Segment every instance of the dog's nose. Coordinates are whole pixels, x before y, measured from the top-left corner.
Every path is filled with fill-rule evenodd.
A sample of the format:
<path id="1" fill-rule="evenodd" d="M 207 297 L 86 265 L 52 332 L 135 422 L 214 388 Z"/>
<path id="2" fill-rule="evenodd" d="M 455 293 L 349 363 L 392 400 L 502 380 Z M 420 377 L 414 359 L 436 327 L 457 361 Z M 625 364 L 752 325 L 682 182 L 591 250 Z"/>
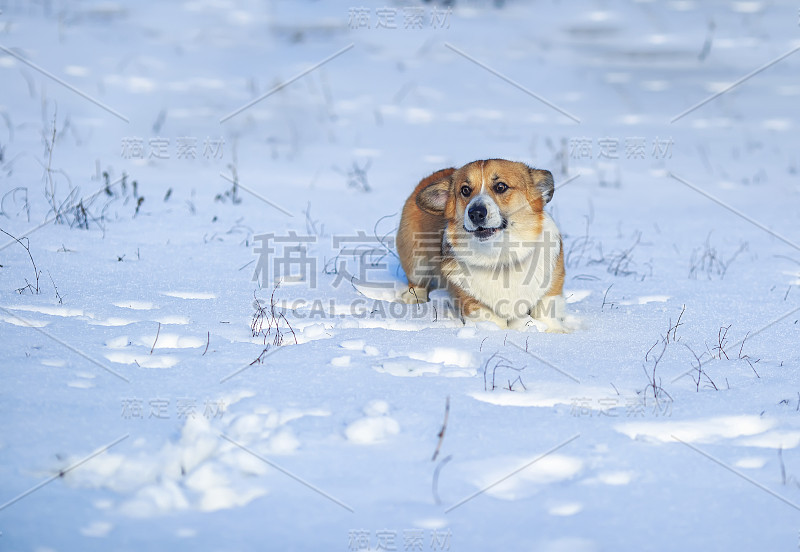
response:
<path id="1" fill-rule="evenodd" d="M 486 207 L 482 204 L 476 204 L 471 207 L 468 211 L 468 215 L 473 224 L 477 226 L 482 226 L 485 224 L 487 213 Z"/>

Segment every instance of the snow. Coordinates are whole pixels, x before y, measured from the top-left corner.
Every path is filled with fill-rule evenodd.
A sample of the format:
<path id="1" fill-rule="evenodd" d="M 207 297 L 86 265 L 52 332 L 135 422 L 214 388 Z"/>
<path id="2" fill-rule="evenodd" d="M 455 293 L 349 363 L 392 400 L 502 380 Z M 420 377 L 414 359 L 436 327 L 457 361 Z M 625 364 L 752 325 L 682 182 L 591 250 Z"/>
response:
<path id="1" fill-rule="evenodd" d="M 797 4 L 781 1 L 578 2 L 458 0 L 450 12 L 440 3 L 211 0 L 130 3 L 65 0 L 27 3 L 0 0 L 0 230 L 0 252 L 0 547 L 4 550 L 610 550 L 791 549 L 798 545 L 800 498 L 800 168 Z M 406 284 L 391 242 L 403 202 L 420 179 L 441 168 L 497 156 L 552 170 L 557 187 L 548 209 L 564 238 L 569 335 L 500 329 L 488 322 L 464 326 L 453 314 L 447 293 L 436 291 L 420 306 L 395 302 Z M 282 256 L 309 259 L 281 274 L 270 262 Z M 422 29 L 403 28 L 410 7 L 422 10 Z M 380 10 L 394 11 L 396 30 L 377 25 Z M 358 13 L 369 15 L 370 28 L 350 28 Z M 250 330 L 259 311 L 261 332 Z"/>

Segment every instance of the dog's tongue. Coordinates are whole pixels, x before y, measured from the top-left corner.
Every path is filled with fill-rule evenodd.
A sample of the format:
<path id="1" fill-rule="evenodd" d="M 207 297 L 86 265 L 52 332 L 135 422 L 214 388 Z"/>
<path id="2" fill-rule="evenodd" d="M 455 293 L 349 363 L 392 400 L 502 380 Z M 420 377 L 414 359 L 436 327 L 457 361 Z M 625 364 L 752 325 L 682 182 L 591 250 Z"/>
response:
<path id="1" fill-rule="evenodd" d="M 480 227 L 473 232 L 480 239 L 486 239 L 493 235 L 497 228 L 491 228 L 487 229 L 487 228 Z"/>

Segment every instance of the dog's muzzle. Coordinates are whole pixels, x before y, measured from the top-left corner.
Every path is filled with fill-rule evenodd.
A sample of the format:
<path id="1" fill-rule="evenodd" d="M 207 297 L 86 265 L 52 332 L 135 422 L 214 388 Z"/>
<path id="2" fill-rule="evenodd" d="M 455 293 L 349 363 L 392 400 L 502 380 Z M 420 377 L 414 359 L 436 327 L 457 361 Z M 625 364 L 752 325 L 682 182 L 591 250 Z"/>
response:
<path id="1" fill-rule="evenodd" d="M 504 217 L 500 226 L 489 228 L 479 225 L 475 229 L 471 230 L 464 227 L 464 230 L 474 235 L 480 241 L 486 241 L 497 233 L 507 228 L 508 222 Z M 473 224 L 477 224 L 474 219 L 470 217 Z"/>
<path id="2" fill-rule="evenodd" d="M 471 201 L 467 208 L 465 214 L 465 219 L 464 230 L 474 235 L 480 241 L 486 241 L 495 234 L 507 227 L 507 220 L 501 215 L 497 206 L 490 199 L 488 203 L 485 199 L 478 196 Z"/>

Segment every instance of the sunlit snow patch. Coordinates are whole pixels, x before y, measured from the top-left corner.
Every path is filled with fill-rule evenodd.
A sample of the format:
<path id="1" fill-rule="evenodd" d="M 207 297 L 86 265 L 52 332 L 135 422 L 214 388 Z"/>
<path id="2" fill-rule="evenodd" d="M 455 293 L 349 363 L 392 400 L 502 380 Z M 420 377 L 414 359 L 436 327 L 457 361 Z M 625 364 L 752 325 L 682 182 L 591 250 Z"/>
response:
<path id="1" fill-rule="evenodd" d="M 217 297 L 215 294 L 206 292 L 188 292 L 172 291 L 170 292 L 162 292 L 162 295 L 183 299 L 188 299 L 205 300 L 214 299 Z"/>
<path id="2" fill-rule="evenodd" d="M 419 360 L 406 359 L 402 360 L 388 360 L 373 368 L 378 372 L 400 377 L 416 377 L 428 374 L 438 375 L 443 367 L 439 364 L 431 363 Z"/>
<path id="3" fill-rule="evenodd" d="M 119 327 L 135 323 L 138 321 L 129 319 L 117 317 L 110 317 L 103 320 L 90 320 L 88 324 L 93 325 L 111 327 Z"/>
<path id="4" fill-rule="evenodd" d="M 125 308 L 133 310 L 151 310 L 156 308 L 153 303 L 145 301 L 133 300 L 127 301 L 119 301 L 112 303 L 113 305 L 121 308 Z"/>
<path id="5" fill-rule="evenodd" d="M 345 430 L 345 437 L 350 441 L 357 444 L 373 444 L 385 441 L 390 437 L 399 433 L 400 429 L 399 423 L 394 419 L 388 416 L 389 404 L 382 400 L 371 400 L 364 408 L 365 417 L 359 418 L 348 425 Z"/>
<path id="6" fill-rule="evenodd" d="M 41 328 L 46 326 L 50 323 L 46 321 L 33 320 L 26 318 L 17 316 L 7 315 L 0 313 L 0 320 L 5 322 L 16 326 L 27 327 Z"/>
<path id="7" fill-rule="evenodd" d="M 535 407 L 552 407 L 558 405 L 570 405 L 575 408 L 583 408 L 584 403 L 588 405 L 587 409 L 598 412 L 608 410 L 602 407 L 613 394 L 608 388 L 583 386 L 569 383 L 551 383 L 540 381 L 536 386 L 511 392 L 504 389 L 496 389 L 492 391 L 480 391 L 468 393 L 471 397 L 479 401 L 500 406 Z M 625 397 L 620 397 L 616 402 L 608 401 L 609 409 L 627 404 Z M 501 387 L 507 383 L 499 378 L 495 383 L 496 387 Z M 491 374 L 487 374 L 487 385 L 491 388 Z"/>
<path id="8" fill-rule="evenodd" d="M 538 492 L 545 486 L 574 478 L 583 469 L 583 461 L 577 458 L 560 454 L 551 454 L 536 460 L 537 457 L 526 458 L 520 457 L 499 457 L 469 462 L 461 468 L 468 473 L 467 477 L 478 490 L 487 489 L 485 493 L 496 498 L 507 500 L 516 500 L 532 496 Z M 509 477 L 513 473 L 521 468 L 520 471 Z"/>
<path id="9" fill-rule="evenodd" d="M 104 355 L 106 359 L 114 363 L 127 364 L 136 364 L 141 367 L 146 368 L 169 368 L 179 363 L 179 357 L 168 355 L 150 355 L 146 352 L 135 353 L 131 353 L 119 351 L 115 351 Z"/>
<path id="10" fill-rule="evenodd" d="M 575 502 L 569 502 L 554 505 L 549 508 L 548 512 L 550 515 L 567 517 L 565 516 L 571 516 L 576 514 L 583 510 L 582 504 Z"/>
<path id="11" fill-rule="evenodd" d="M 650 422 L 644 421 L 631 422 L 618 425 L 615 429 L 633 439 L 667 442 L 676 442 L 675 438 L 691 443 L 708 443 L 724 439 L 732 439 L 737 437 L 758 435 L 767 431 L 775 425 L 775 421 L 757 416 L 749 416 L 743 415 L 679 421 Z"/>
<path id="12" fill-rule="evenodd" d="M 137 340 L 137 344 L 156 349 L 173 349 L 196 348 L 206 346 L 206 340 L 190 336 L 182 336 L 177 334 L 165 333 L 160 333 L 157 335 L 155 334 L 142 336 Z"/>
<path id="13" fill-rule="evenodd" d="M 72 317 L 84 316 L 84 311 L 80 309 L 76 309 L 59 306 L 50 306 L 44 305 L 40 306 L 36 305 L 17 305 L 13 306 L 6 306 L 7 309 L 29 312 L 34 312 L 51 316 Z"/>

